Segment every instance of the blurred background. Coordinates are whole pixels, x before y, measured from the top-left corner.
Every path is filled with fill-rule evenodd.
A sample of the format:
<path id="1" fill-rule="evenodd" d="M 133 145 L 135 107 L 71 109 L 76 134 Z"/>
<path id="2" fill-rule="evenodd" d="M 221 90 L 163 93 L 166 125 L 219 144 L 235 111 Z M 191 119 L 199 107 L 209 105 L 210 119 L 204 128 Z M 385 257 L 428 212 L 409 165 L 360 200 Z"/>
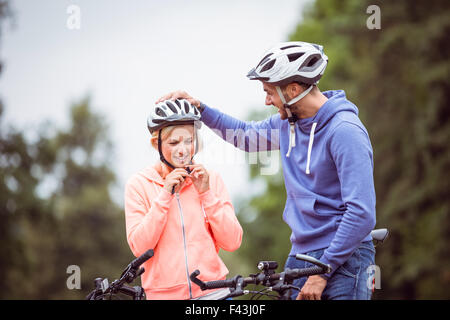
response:
<path id="1" fill-rule="evenodd" d="M 298 40 L 322 44 L 330 61 L 319 86 L 321 90 L 344 89 L 348 98 L 358 106 L 361 119 L 368 129 L 374 151 L 377 204 L 377 227 L 388 227 L 391 233 L 387 242 L 377 248 L 376 262 L 381 272 L 381 289 L 375 289 L 374 299 L 450 299 L 450 271 L 450 108 L 447 102 L 450 98 L 450 4 L 447 0 L 394 1 L 329 0 L 237 1 L 99 1 L 77 0 L 53 1 L 0 0 L 0 251 L 0 299 L 83 299 L 91 289 L 95 277 L 117 278 L 133 257 L 126 242 L 123 197 L 125 181 L 134 173 L 158 160 L 156 151 L 151 148 L 145 122 L 149 108 L 158 97 L 177 89 L 184 89 L 207 104 L 242 119 L 263 119 L 273 113 L 273 108 L 264 106 L 264 93 L 260 84 L 246 79 L 245 75 L 259 60 L 264 51 L 279 41 Z M 281 218 L 286 197 L 278 151 L 270 156 L 275 169 L 271 175 L 262 174 L 263 163 L 223 142 L 204 126 L 201 131 L 205 147 L 196 159 L 223 177 L 244 230 L 243 246 L 235 252 L 220 252 L 232 275 L 256 272 L 256 263 L 263 259 L 278 260 L 281 270 L 290 248 L 290 230 Z M 69 289 L 67 267 L 77 265 L 81 272 L 81 289 Z M 374 11 L 367 10 L 371 4 L 380 8 L 378 26 L 374 20 Z"/>

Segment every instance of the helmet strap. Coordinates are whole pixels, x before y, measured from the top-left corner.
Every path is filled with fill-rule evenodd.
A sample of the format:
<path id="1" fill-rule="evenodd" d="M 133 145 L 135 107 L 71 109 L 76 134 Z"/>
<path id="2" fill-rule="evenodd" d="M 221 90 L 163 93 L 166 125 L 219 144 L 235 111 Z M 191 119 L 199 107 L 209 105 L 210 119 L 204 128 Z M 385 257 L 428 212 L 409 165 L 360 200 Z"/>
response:
<path id="1" fill-rule="evenodd" d="M 298 120 L 298 118 L 295 114 L 293 115 L 290 109 L 292 105 L 300 100 L 309 93 L 312 89 L 314 85 L 311 85 L 311 86 L 296 97 L 287 102 L 281 89 L 280 86 L 276 86 L 276 89 L 286 111 L 288 115 L 288 118 L 289 122 L 294 122 Z"/>
<path id="2" fill-rule="evenodd" d="M 162 152 L 162 143 L 161 134 L 162 128 L 158 133 L 158 151 L 160 156 L 160 160 L 165 164 L 170 167 L 170 168 L 175 169 L 176 167 L 168 161 L 166 160 Z M 196 154 L 198 151 L 198 138 L 197 131 L 198 129 L 194 126 L 195 143 L 194 148 L 194 153 L 191 158 L 190 164 L 192 164 L 193 158 Z M 188 173 L 190 173 L 190 170 L 188 170 Z"/>
<path id="3" fill-rule="evenodd" d="M 160 160 L 165 164 L 170 167 L 170 168 L 175 169 L 176 167 L 170 163 L 170 162 L 166 160 L 162 152 L 162 141 L 161 136 L 162 128 L 158 133 L 158 151 L 160 156 Z"/>
<path id="4" fill-rule="evenodd" d="M 293 104 L 297 102 L 305 96 L 312 90 L 313 86 L 312 84 L 310 87 L 296 97 L 292 99 L 288 102 L 286 102 L 285 98 L 281 89 L 279 86 L 276 86 L 276 89 L 285 109 L 285 110 L 288 115 L 288 119 L 290 126 L 289 140 L 289 144 L 288 153 L 287 151 L 286 157 L 290 157 L 290 154 L 292 150 L 292 148 L 296 146 L 295 139 L 296 139 L 295 134 L 295 123 L 298 119 L 297 115 L 292 113 L 290 108 Z"/>
<path id="5" fill-rule="evenodd" d="M 193 159 L 196 154 L 197 154 L 198 150 L 198 139 L 197 130 L 199 129 L 197 129 L 194 124 L 194 133 L 195 139 L 194 149 L 194 153 L 191 158 L 190 164 L 193 164 Z M 191 169 L 188 167 L 187 166 L 186 170 L 189 174 L 191 173 Z"/>

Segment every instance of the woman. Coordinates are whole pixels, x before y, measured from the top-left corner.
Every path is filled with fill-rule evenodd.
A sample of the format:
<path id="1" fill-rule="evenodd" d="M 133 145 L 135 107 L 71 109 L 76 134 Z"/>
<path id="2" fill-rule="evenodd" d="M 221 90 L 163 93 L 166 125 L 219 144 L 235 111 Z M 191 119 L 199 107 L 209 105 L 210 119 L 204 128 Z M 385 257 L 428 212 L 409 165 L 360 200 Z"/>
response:
<path id="1" fill-rule="evenodd" d="M 130 178 L 126 185 L 125 194 L 125 207 L 127 240 L 134 255 L 139 256 L 149 249 L 154 249 L 154 256 L 144 264 L 145 272 L 142 276 L 142 285 L 146 293 L 147 299 L 193 299 L 209 293 L 213 290 L 203 291 L 189 279 L 189 275 L 197 268 L 201 273 L 199 278 L 204 281 L 224 279 L 229 272 L 218 254 L 220 248 L 229 251 L 234 251 L 240 247 L 243 231 L 238 221 L 224 184 L 219 175 L 206 169 L 200 164 L 193 163 L 193 158 L 198 148 L 198 126 L 201 113 L 186 100 L 163 101 L 154 107 L 147 121 L 149 131 L 152 135 L 150 144 L 159 151 L 160 158 L 159 162 L 144 169 Z"/>

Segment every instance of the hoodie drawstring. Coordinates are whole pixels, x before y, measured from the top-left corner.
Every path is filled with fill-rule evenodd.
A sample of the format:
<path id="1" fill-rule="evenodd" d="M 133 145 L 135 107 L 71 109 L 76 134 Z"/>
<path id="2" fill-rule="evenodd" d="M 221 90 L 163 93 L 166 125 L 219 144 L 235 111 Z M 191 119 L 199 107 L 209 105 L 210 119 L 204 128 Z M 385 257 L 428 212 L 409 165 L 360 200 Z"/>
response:
<path id="1" fill-rule="evenodd" d="M 314 122 L 311 129 L 310 134 L 308 149 L 307 156 L 306 174 L 310 174 L 310 163 L 312 148 L 314 139 L 314 135 L 315 129 L 317 125 L 317 122 Z"/>
<path id="2" fill-rule="evenodd" d="M 282 92 L 281 88 L 277 85 L 276 88 L 277 92 L 285 108 L 287 115 L 288 113 L 288 118 L 290 126 L 289 142 L 289 146 L 288 151 L 285 157 L 289 157 L 291 152 L 292 148 L 296 146 L 295 141 L 295 123 L 297 119 L 297 117 L 292 115 L 290 108 L 290 106 L 298 101 L 308 94 L 312 89 L 315 86 L 311 85 L 310 87 L 293 99 L 286 103 L 286 101 Z"/>
<path id="3" fill-rule="evenodd" d="M 296 146 L 295 137 L 295 121 L 293 121 L 289 120 L 290 129 L 289 140 L 289 146 L 288 151 L 286 155 L 286 157 L 289 157 L 291 152 L 292 148 Z M 289 108 L 286 108 L 286 111 L 288 115 L 289 119 L 293 119 L 292 114 Z"/>
<path id="4" fill-rule="evenodd" d="M 286 157 L 289 157 L 291 152 L 292 148 L 296 146 L 295 139 L 296 139 L 295 134 L 295 125 L 292 121 L 292 123 L 290 123 L 290 129 L 289 144 L 288 153 L 287 151 Z"/>

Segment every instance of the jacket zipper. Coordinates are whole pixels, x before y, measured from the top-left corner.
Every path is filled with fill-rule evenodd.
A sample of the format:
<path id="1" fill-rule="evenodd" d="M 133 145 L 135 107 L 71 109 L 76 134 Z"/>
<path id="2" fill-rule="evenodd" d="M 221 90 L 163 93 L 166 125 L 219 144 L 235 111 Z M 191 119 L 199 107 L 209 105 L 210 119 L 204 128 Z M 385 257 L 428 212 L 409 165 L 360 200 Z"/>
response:
<path id="1" fill-rule="evenodd" d="M 185 257 L 185 263 L 186 273 L 189 290 L 189 296 L 191 300 L 192 298 L 192 291 L 191 284 L 189 276 L 188 259 L 187 252 L 186 239 L 184 221 L 183 214 L 180 202 L 179 193 L 176 193 L 176 196 L 180 214 L 181 224 L 182 228 L 183 242 Z"/>

